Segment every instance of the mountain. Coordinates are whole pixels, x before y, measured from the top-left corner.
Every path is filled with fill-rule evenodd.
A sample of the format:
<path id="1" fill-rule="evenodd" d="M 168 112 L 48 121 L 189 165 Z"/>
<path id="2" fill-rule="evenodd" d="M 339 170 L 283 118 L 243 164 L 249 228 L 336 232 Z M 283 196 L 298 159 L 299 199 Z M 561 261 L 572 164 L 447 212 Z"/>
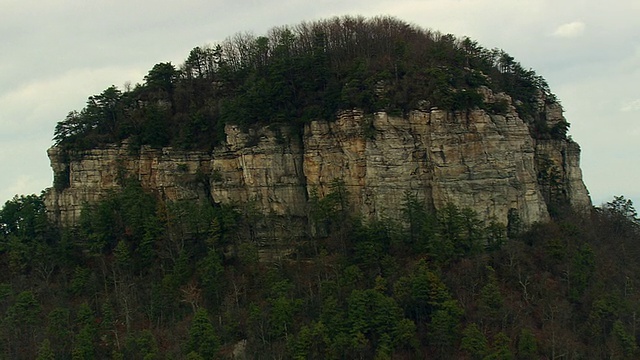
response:
<path id="1" fill-rule="evenodd" d="M 0 210 L 0 357 L 14 359 L 475 359 L 638 358 L 637 315 L 640 311 L 640 220 L 631 201 L 619 196 L 600 208 L 593 207 L 581 178 L 579 146 L 571 139 L 561 106 L 541 76 L 519 64 L 503 50 L 483 48 L 474 41 L 419 28 L 392 18 L 343 17 L 272 29 L 266 36 L 238 34 L 219 44 L 193 49 L 184 64 L 158 63 L 140 84 L 120 90 L 113 86 L 89 98 L 84 109 L 72 112 L 55 127 L 54 145 L 49 151 L 55 183 L 41 195 L 17 196 Z"/>
<path id="2" fill-rule="evenodd" d="M 86 109 L 71 114 L 56 127 L 57 144 L 49 152 L 57 185 L 47 191 L 46 206 L 60 224 L 76 224 L 83 206 L 98 201 L 128 178 L 138 179 L 144 187 L 163 200 L 205 200 L 220 205 L 252 201 L 259 213 L 306 222 L 308 201 L 313 194 L 323 198 L 337 181 L 348 189 L 350 209 L 366 219 L 398 218 L 406 195 L 414 196 L 435 211 L 450 203 L 476 211 L 484 221 L 493 220 L 508 225 L 510 213 L 526 225 L 545 220 L 565 206 L 584 212 L 592 207 L 579 167 L 580 147 L 565 135 L 568 127 L 560 106 L 542 78 L 521 66 L 503 51 L 485 49 L 468 39 L 460 40 L 414 27 L 391 18 L 346 18 L 271 30 L 268 37 L 237 36 L 216 47 L 194 49 L 179 71 L 170 64 L 157 64 L 149 73 L 144 84 L 124 93 L 112 87 L 89 99 Z"/>

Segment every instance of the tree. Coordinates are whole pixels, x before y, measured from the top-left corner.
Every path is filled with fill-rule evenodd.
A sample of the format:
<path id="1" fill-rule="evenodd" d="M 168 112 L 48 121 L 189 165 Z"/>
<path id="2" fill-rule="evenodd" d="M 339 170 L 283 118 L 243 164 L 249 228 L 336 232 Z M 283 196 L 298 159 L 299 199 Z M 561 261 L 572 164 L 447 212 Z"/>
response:
<path id="1" fill-rule="evenodd" d="M 38 349 L 38 354 L 36 360 L 55 360 L 55 356 L 50 343 L 49 339 L 48 339 L 43 340 L 43 341 Z"/>
<path id="2" fill-rule="evenodd" d="M 626 199 L 622 196 L 614 196 L 614 200 L 602 206 L 602 210 L 606 216 L 610 218 L 612 222 L 613 230 L 616 234 L 623 234 L 627 232 L 634 232 L 640 230 L 640 219 L 635 208 L 634 208 L 633 203 L 630 199 Z"/>
<path id="3" fill-rule="evenodd" d="M 20 357 L 20 354 L 35 357 L 35 350 L 38 344 L 36 341 L 39 329 L 38 326 L 42 309 L 33 292 L 29 291 L 23 291 L 16 296 L 15 301 L 8 309 L 3 322 L 3 326 L 8 333 L 6 343 L 10 357 Z"/>
<path id="4" fill-rule="evenodd" d="M 148 329 L 146 329 L 137 334 L 137 336 L 131 336 L 127 344 L 127 350 L 125 354 L 129 358 L 133 358 L 147 360 L 154 360 L 159 358 L 158 353 L 159 349 L 155 338 L 152 332 Z"/>
<path id="5" fill-rule="evenodd" d="M 531 330 L 527 329 L 522 329 L 519 336 L 518 341 L 518 359 L 528 360 L 529 359 L 533 360 L 537 358 L 537 344 L 536 339 Z"/>
<path id="6" fill-rule="evenodd" d="M 629 334 L 620 320 L 616 320 L 613 324 L 612 332 L 614 337 L 617 344 L 622 350 L 624 356 L 628 358 L 632 358 L 637 352 L 638 347 L 636 341 L 631 334 Z"/>
<path id="7" fill-rule="evenodd" d="M 153 66 L 153 67 L 144 78 L 147 86 L 153 89 L 165 92 L 171 98 L 175 86 L 175 82 L 179 73 L 175 67 L 170 61 L 166 63 L 159 63 Z"/>
<path id="8" fill-rule="evenodd" d="M 16 195 L 12 200 L 6 202 L 0 211 L 0 235 L 7 237 L 10 235 L 17 237 L 26 242 L 30 242 L 34 240 L 43 240 L 42 237 L 49 225 L 46 214 L 46 210 L 42 196 L 33 195 L 21 196 Z"/>
<path id="9" fill-rule="evenodd" d="M 473 359 L 480 360 L 484 358 L 488 351 L 488 343 L 486 338 L 476 323 L 472 323 L 467 326 L 463 332 L 463 337 L 461 343 L 461 349 L 466 352 L 470 354 Z"/>
<path id="10" fill-rule="evenodd" d="M 94 359 L 95 357 L 96 350 L 94 342 L 94 330 L 91 325 L 86 324 L 82 327 L 76 335 L 74 339 L 74 344 L 72 352 L 72 360 L 87 360 Z"/>
<path id="11" fill-rule="evenodd" d="M 636 210 L 633 205 L 633 203 L 630 199 L 626 199 L 622 196 L 614 196 L 614 200 L 606 203 L 603 207 L 606 211 L 614 215 L 618 215 L 628 219 L 632 221 L 638 221 L 638 215 Z"/>
<path id="12" fill-rule="evenodd" d="M 430 322 L 427 327 L 428 333 L 428 339 L 430 343 L 438 349 L 439 353 L 444 354 L 451 348 L 452 348 L 460 337 L 459 324 L 460 326 L 460 320 L 464 312 L 456 300 L 448 300 L 443 303 L 438 305 L 437 309 L 433 314 Z"/>
<path id="13" fill-rule="evenodd" d="M 594 252 L 589 244 L 583 244 L 578 250 L 571 261 L 569 274 L 570 280 L 570 290 L 569 288 L 570 297 L 574 300 L 578 300 L 585 291 L 590 283 L 595 270 L 596 261 Z"/>
<path id="14" fill-rule="evenodd" d="M 505 244 L 507 240 L 507 234 L 508 230 L 504 225 L 495 221 L 493 218 L 490 223 L 486 228 L 486 243 L 485 248 L 490 251 L 497 250 L 501 248 Z"/>
<path id="15" fill-rule="evenodd" d="M 67 308 L 57 307 L 52 310 L 48 315 L 48 319 L 47 323 L 46 332 L 47 337 L 50 341 L 50 345 L 54 353 L 58 357 L 69 357 L 71 350 L 71 341 L 73 338 L 73 333 L 71 332 L 70 319 L 70 313 Z"/>
<path id="16" fill-rule="evenodd" d="M 103 134 L 108 136 L 107 138 L 111 141 L 117 140 L 117 135 L 116 131 L 119 120 L 123 117 L 121 102 L 122 92 L 112 85 L 99 94 L 89 97 L 84 111 L 86 116 L 95 119 L 91 122 L 99 134 Z"/>
<path id="17" fill-rule="evenodd" d="M 201 47 L 196 47 L 191 50 L 187 59 L 184 64 L 184 74 L 189 78 L 197 78 L 195 79 L 209 78 L 213 77 L 217 66 L 220 64 L 221 60 L 222 49 L 219 45 L 214 48 L 210 46 L 205 46 Z"/>
<path id="18" fill-rule="evenodd" d="M 414 251 L 422 253 L 426 253 L 432 250 L 434 240 L 437 227 L 434 215 L 428 212 L 425 205 L 417 199 L 418 198 L 407 191 L 404 194 L 404 201 L 402 209 L 404 219 L 408 224 L 408 230 L 407 241 Z"/>
<path id="19" fill-rule="evenodd" d="M 96 339 L 98 332 L 96 325 L 95 316 L 91 308 L 88 303 L 84 302 L 79 306 L 76 314 L 75 325 L 78 330 L 74 337 L 73 346 L 71 353 L 71 358 L 74 360 L 87 359 L 93 359 L 96 354 Z"/>
<path id="20" fill-rule="evenodd" d="M 212 305 L 218 304 L 222 296 L 222 292 L 224 288 L 224 279 L 222 275 L 224 272 L 221 256 L 217 252 L 210 250 L 204 258 L 197 263 L 197 270 L 198 276 L 208 303 Z"/>
<path id="21" fill-rule="evenodd" d="M 393 298 L 389 297 L 374 289 L 353 290 L 347 300 L 349 329 L 352 337 L 352 349 L 356 352 L 363 351 L 369 343 L 374 350 L 380 350 L 384 352 L 391 351 L 395 348 L 409 345 L 412 337 L 412 328 L 409 323 L 403 320 L 402 311 Z"/>
<path id="22" fill-rule="evenodd" d="M 511 339 L 503 332 L 499 332 L 494 338 L 490 353 L 483 359 L 488 360 L 509 360 L 513 359 L 513 354 L 510 348 L 511 344 Z"/>
<path id="23" fill-rule="evenodd" d="M 487 267 L 488 275 L 488 281 L 482 288 L 480 291 L 480 296 L 478 304 L 478 313 L 484 324 L 499 324 L 502 320 L 502 313 L 504 300 L 497 281 L 494 268 Z"/>
<path id="24" fill-rule="evenodd" d="M 84 113 L 75 110 L 68 113 L 64 120 L 57 123 L 54 132 L 53 140 L 55 146 L 59 146 L 63 145 L 68 146 L 74 143 L 83 135 L 92 130 L 94 124 L 90 123 L 88 118 L 84 116 Z"/>
<path id="25" fill-rule="evenodd" d="M 194 352 L 206 359 L 211 359 L 215 358 L 220 344 L 218 337 L 215 332 L 214 328 L 209 319 L 208 311 L 205 308 L 201 307 L 196 312 L 193 318 L 189 332 L 189 338 L 187 344 L 187 353 Z"/>

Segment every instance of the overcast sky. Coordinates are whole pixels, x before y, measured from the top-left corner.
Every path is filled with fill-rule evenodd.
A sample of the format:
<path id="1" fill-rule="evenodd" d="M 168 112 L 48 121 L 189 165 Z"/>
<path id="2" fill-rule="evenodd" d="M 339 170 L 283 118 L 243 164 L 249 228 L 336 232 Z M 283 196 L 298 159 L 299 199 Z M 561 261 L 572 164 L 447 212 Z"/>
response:
<path id="1" fill-rule="evenodd" d="M 17 194 L 37 193 L 52 184 L 52 174 L 46 154 L 56 123 L 64 118 L 69 111 L 82 109 L 88 96 L 99 93 L 112 84 L 122 88 L 126 82 L 139 83 L 155 63 L 170 61 L 180 65 L 193 47 L 219 42 L 238 32 L 251 32 L 260 36 L 273 26 L 288 25 L 340 15 L 390 15 L 422 27 L 472 38 L 487 48 L 503 48 L 526 68 L 532 68 L 545 78 L 564 106 L 566 119 L 571 123 L 570 135 L 582 146 L 582 166 L 584 178 L 595 206 L 622 194 L 640 204 L 639 168 L 640 142 L 640 1 L 634 0 L 517 0 L 432 0 L 300 1 L 110 0 L 75 1 L 67 0 L 0 0 L 0 205 Z"/>

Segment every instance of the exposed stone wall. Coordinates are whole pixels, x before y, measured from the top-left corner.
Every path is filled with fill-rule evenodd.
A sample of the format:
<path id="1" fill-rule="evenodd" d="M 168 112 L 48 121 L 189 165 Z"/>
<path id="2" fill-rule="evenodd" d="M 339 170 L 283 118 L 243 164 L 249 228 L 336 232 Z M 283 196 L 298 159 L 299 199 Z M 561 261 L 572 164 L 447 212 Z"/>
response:
<path id="1" fill-rule="evenodd" d="M 308 196 L 314 190 L 321 196 L 327 194 L 334 179 L 341 179 L 349 191 L 351 207 L 366 218 L 399 217 L 405 193 L 410 193 L 436 209 L 450 203 L 475 210 L 481 217 L 506 223 L 509 210 L 514 208 L 525 225 L 548 219 L 548 190 L 540 180 L 541 166 L 552 164 L 558 173 L 561 190 L 574 208 L 585 209 L 591 204 L 579 167 L 579 146 L 573 142 L 561 140 L 536 141 L 532 139 L 528 127 L 517 115 L 507 96 L 490 93 L 487 88 L 484 94 L 486 102 L 507 101 L 510 105 L 504 115 L 491 115 L 482 110 L 454 113 L 436 109 L 412 112 L 408 117 L 392 116 L 386 113 L 364 114 L 358 110 L 343 112 L 334 122 L 316 121 L 306 125 L 302 135 L 296 135 L 287 127 L 263 127 L 243 132 L 236 126 L 225 126 L 226 142 L 209 153 L 142 147 L 138 153 L 132 154 L 127 143 L 78 153 L 63 154 L 56 147 L 49 150 L 52 167 L 57 174 L 69 174 L 68 187 L 62 190 L 49 189 L 46 198 L 47 210 L 64 225 L 76 223 L 83 204 L 95 202 L 119 186 L 123 177 L 134 177 L 165 200 L 207 199 L 222 203 L 244 203 L 250 201 L 264 214 L 301 218 L 305 217 Z M 551 107 L 554 119 L 562 115 L 558 107 Z"/>
<path id="2" fill-rule="evenodd" d="M 473 209 L 485 219 L 494 218 L 505 223 L 509 209 L 516 209 L 522 220 L 527 224 L 548 219 L 546 204 L 538 188 L 535 164 L 535 145 L 525 124 L 516 116 L 490 115 L 480 110 L 457 114 L 453 114 L 440 110 L 426 112 L 413 111 L 408 118 L 394 117 L 384 113 L 378 113 L 368 119 L 359 113 L 344 114 L 335 122 L 318 122 L 310 124 L 305 130 L 305 157 L 304 168 L 308 186 L 318 188 L 321 195 L 328 193 L 332 178 L 343 179 L 352 196 L 352 203 L 365 217 L 398 216 L 406 192 L 425 200 L 436 209 L 450 203 Z"/>

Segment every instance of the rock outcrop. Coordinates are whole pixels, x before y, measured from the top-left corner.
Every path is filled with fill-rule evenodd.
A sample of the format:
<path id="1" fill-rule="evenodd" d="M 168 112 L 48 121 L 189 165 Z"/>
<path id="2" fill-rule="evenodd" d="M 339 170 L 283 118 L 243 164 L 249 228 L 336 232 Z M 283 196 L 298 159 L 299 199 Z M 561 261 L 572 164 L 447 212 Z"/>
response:
<path id="1" fill-rule="evenodd" d="M 365 114 L 356 110 L 342 112 L 335 121 L 315 121 L 305 125 L 303 135 L 286 126 L 256 127 L 243 132 L 238 126 L 225 126 L 226 141 L 211 152 L 179 151 L 170 148 L 154 149 L 145 146 L 133 154 L 126 143 L 80 152 L 67 153 L 55 147 L 48 150 L 53 170 L 63 185 L 49 189 L 46 198 L 47 210 L 62 224 L 75 224 L 83 206 L 97 201 L 119 185 L 124 177 L 133 177 L 164 200 L 197 199 L 225 203 L 251 203 L 265 215 L 303 219 L 307 213 L 307 200 L 312 191 L 324 197 L 336 178 L 342 180 L 350 197 L 349 205 L 366 219 L 387 217 L 399 218 L 405 194 L 412 194 L 435 210 L 449 203 L 475 210 L 482 218 L 506 223 L 509 212 L 518 214 L 524 224 L 548 220 L 550 207 L 561 200 L 577 209 L 588 209 L 591 203 L 579 167 L 580 146 L 568 139 L 536 140 L 531 136 L 529 126 L 520 118 L 506 95 L 492 93 L 485 89 L 485 102 L 502 101 L 509 105 L 503 115 L 490 114 L 480 109 L 453 113 L 442 110 L 414 111 L 407 116 L 393 116 L 387 113 Z M 556 123 L 564 120 L 559 106 L 547 106 L 548 118 Z"/>

